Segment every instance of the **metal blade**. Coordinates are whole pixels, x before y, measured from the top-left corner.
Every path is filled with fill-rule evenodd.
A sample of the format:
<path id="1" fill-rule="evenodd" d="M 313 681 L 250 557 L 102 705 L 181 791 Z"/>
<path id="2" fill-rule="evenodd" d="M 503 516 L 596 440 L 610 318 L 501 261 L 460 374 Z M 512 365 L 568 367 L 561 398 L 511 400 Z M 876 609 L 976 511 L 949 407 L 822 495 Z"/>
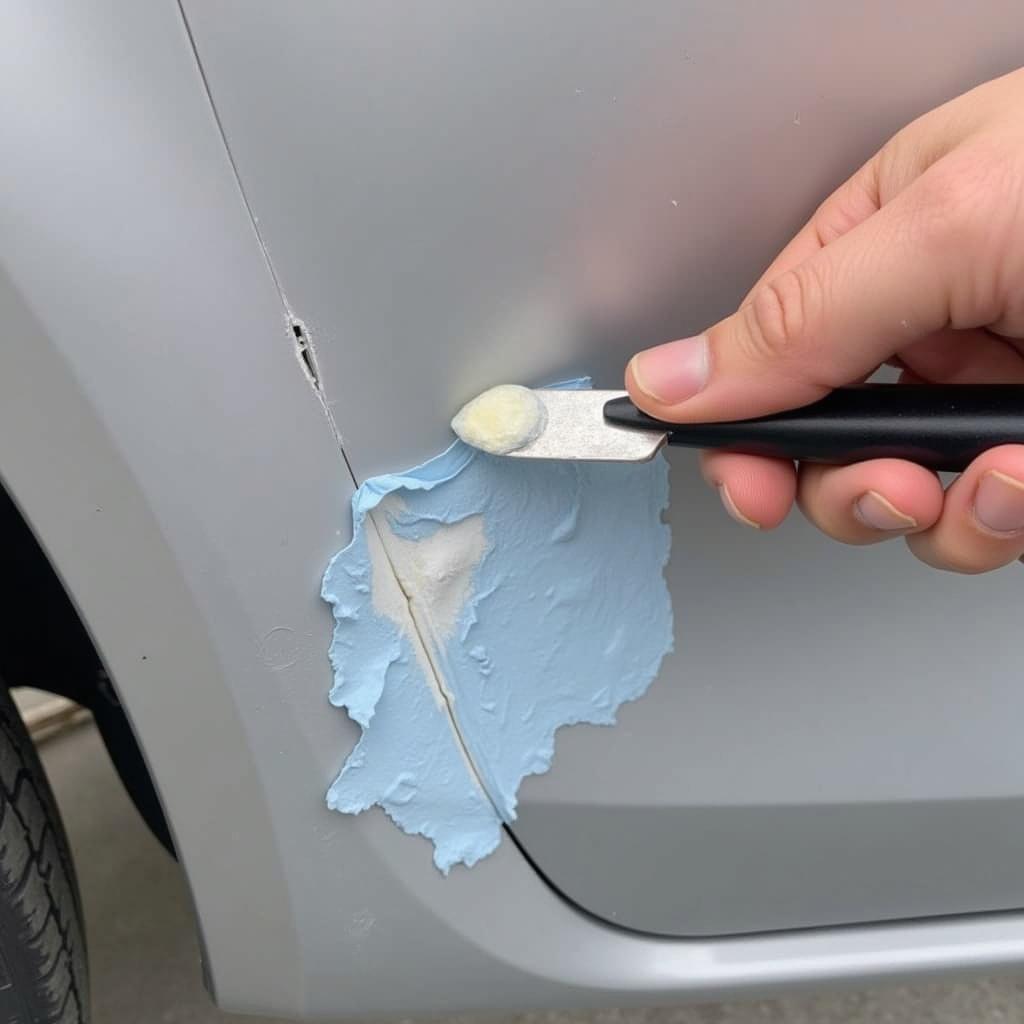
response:
<path id="1" fill-rule="evenodd" d="M 505 456 L 512 458 L 547 459 L 578 461 L 645 462 L 651 459 L 666 442 L 668 433 L 620 427 L 604 420 L 603 409 L 606 402 L 626 395 L 623 391 L 536 389 L 534 393 L 544 404 L 547 414 L 546 426 L 538 438 Z"/>

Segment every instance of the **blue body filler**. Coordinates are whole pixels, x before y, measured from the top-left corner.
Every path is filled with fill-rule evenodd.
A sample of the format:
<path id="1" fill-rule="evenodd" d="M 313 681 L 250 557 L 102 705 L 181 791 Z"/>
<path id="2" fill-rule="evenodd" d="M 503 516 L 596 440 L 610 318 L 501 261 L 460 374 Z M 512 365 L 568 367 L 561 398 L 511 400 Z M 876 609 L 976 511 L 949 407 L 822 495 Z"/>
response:
<path id="1" fill-rule="evenodd" d="M 578 723 L 613 725 L 619 705 L 643 696 L 672 645 L 672 603 L 662 573 L 669 555 L 670 533 L 661 516 L 668 503 L 668 466 L 662 455 L 645 464 L 566 463 L 507 459 L 486 455 L 457 442 L 441 455 L 408 472 L 369 479 L 353 496 L 353 541 L 327 566 L 321 595 L 332 605 L 336 625 L 330 652 L 335 677 L 329 700 L 362 726 L 363 735 L 326 795 L 329 807 L 352 814 L 379 804 L 401 829 L 432 839 L 436 866 L 446 874 L 457 862 L 472 865 L 498 847 L 502 823 L 515 820 L 517 789 L 524 776 L 549 770 L 557 728 Z"/>

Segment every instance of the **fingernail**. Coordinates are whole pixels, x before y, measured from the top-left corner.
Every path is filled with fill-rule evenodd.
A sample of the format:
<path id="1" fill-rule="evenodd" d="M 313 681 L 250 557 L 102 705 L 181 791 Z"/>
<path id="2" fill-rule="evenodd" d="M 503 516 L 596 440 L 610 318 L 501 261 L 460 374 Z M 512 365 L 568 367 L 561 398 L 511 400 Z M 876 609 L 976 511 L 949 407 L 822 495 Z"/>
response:
<path id="1" fill-rule="evenodd" d="M 748 527 L 756 529 L 761 529 L 760 524 L 746 516 L 740 511 L 733 500 L 728 488 L 723 484 L 718 484 L 717 489 L 721 500 L 724 507 L 730 516 L 737 522 Z"/>
<path id="2" fill-rule="evenodd" d="M 991 531 L 999 533 L 1014 533 L 1024 530 L 1024 483 L 999 471 L 991 470 L 984 474 L 976 491 L 974 505 L 974 515 L 981 526 Z"/>
<path id="3" fill-rule="evenodd" d="M 898 509 L 878 492 L 872 490 L 864 493 L 854 502 L 853 511 L 855 518 L 871 529 L 888 532 L 908 530 L 917 526 L 916 520 Z"/>
<path id="4" fill-rule="evenodd" d="M 632 375 L 639 389 L 659 403 L 673 405 L 689 399 L 703 389 L 707 381 L 709 369 L 708 350 L 708 339 L 704 334 L 679 340 L 640 352 L 631 361 Z"/>

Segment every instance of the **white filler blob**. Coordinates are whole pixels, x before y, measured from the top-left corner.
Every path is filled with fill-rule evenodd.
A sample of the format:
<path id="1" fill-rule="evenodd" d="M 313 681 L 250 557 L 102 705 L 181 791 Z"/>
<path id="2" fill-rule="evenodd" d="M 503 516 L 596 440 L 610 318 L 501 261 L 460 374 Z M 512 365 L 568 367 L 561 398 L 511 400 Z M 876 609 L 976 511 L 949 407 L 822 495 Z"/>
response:
<path id="1" fill-rule="evenodd" d="M 502 455 L 514 451 L 535 440 L 542 432 L 546 424 L 547 414 L 543 403 L 530 389 L 517 385 L 499 385 L 484 392 L 468 403 L 455 415 L 451 425 L 457 436 L 466 443 L 491 454 Z"/>
<path id="2" fill-rule="evenodd" d="M 388 618 L 401 632 L 410 644 L 425 678 L 434 690 L 439 707 L 454 699 L 444 678 L 437 676 L 423 641 L 440 649 L 448 641 L 472 592 L 473 577 L 487 547 L 482 517 L 474 514 L 454 524 L 438 524 L 431 534 L 416 540 L 402 536 L 391 528 L 391 517 L 405 513 L 405 504 L 392 495 L 384 498 L 378 508 L 368 513 L 374 527 L 368 535 L 367 544 L 373 570 L 372 601 L 375 612 Z"/>
<path id="3" fill-rule="evenodd" d="M 456 523 L 439 525 L 431 535 L 417 540 L 406 538 L 389 530 L 387 541 L 393 567 L 403 590 L 409 597 L 414 619 L 421 617 L 429 621 L 430 634 L 441 642 L 449 639 L 471 594 L 473 577 L 487 547 L 482 515 L 473 515 Z M 386 497 L 380 507 L 387 516 L 404 509 L 401 502 Z"/>

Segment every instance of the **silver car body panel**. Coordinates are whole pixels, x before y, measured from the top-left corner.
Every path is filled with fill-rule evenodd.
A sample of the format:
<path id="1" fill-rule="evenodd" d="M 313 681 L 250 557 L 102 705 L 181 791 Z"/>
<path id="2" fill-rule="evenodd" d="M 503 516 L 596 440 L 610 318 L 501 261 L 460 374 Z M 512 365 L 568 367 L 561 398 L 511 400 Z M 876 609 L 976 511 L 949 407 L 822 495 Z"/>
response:
<path id="1" fill-rule="evenodd" d="M 730 310 L 812 207 L 902 125 L 934 103 L 1019 61 L 1024 24 L 1016 3 L 902 5 L 789 2 L 764 6 L 725 3 L 483 4 L 465 2 L 283 5 L 185 1 L 199 56 L 248 200 L 283 288 L 309 327 L 356 477 L 408 467 L 448 443 L 447 415 L 485 387 L 507 381 L 531 384 L 590 373 L 598 386 L 621 387 L 623 365 L 637 346 L 694 332 Z M 1019 571 L 971 580 L 933 573 L 897 545 L 857 551 L 831 544 L 796 518 L 768 538 L 732 525 L 699 480 L 694 457 L 671 451 L 673 555 L 667 574 L 676 610 L 676 648 L 645 700 L 621 709 L 619 728 L 562 731 L 553 773 L 525 782 L 515 834 L 548 878 L 578 904 L 610 921 L 661 934 L 728 934 L 1024 906 L 1024 761 L 1013 756 L 1022 701 L 1015 649 Z"/>
<path id="2" fill-rule="evenodd" d="M 538 381 L 581 368 L 611 386 L 630 346 L 697 326 L 724 310 L 816 195 L 909 115 L 978 78 L 1009 67 L 1021 39 L 1016 4 L 911 5 L 879 39 L 870 14 L 811 4 L 747 10 L 737 59 L 759 70 L 758 88 L 719 84 L 729 107 L 679 102 L 678 70 L 661 79 L 654 52 L 675 31 L 680 69 L 719 66 L 712 45 L 736 30 L 733 5 L 647 5 L 643 33 L 625 6 L 435 4 L 434 11 L 392 4 L 193 4 L 186 9 L 217 110 L 212 107 L 181 11 L 171 2 L 93 0 L 14 8 L 0 42 L 5 155 L 0 167 L 0 474 L 48 551 L 109 667 L 151 766 L 192 889 L 213 990 L 224 1008 L 306 1016 L 646 1002 L 1024 961 L 1024 920 L 1014 914 L 721 938 L 654 938 L 599 921 L 558 895 L 511 842 L 473 870 L 440 877 L 423 842 L 398 833 L 378 812 L 347 819 L 327 811 L 322 798 L 356 733 L 326 701 L 330 615 L 317 596 L 321 570 L 346 537 L 352 478 L 338 447 L 332 416 L 357 477 L 414 463 L 446 442 L 445 419 L 465 397 L 500 379 Z M 834 666 L 863 650 L 801 595 L 791 563 L 809 540 L 796 526 L 774 549 L 728 531 L 682 459 L 674 467 L 674 528 L 682 546 L 672 568 L 681 654 L 615 730 L 574 730 L 561 735 L 553 774 L 527 784 L 518 837 L 570 896 L 604 914 L 650 918 L 644 895 L 602 906 L 595 888 L 613 875 L 606 858 L 588 874 L 556 840 L 579 809 L 587 773 L 602 837 L 621 825 L 643 794 L 648 806 L 777 805 L 783 783 L 806 805 L 809 757 L 827 802 L 1017 800 L 1024 783 L 1011 751 L 1014 659 L 1005 642 L 1012 578 L 939 584 L 891 553 L 849 559 L 820 544 L 805 571 L 806 588 L 830 579 L 850 630 L 885 624 L 862 611 L 882 607 L 920 645 L 936 636 L 904 612 L 907 593 L 947 621 L 984 601 L 966 658 L 950 643 L 917 683 Z M 407 194 L 440 157 L 427 146 L 415 171 L 375 147 L 369 122 L 344 112 L 340 68 L 401 67 L 434 48 L 438 82 L 405 84 L 406 125 L 446 137 L 450 160 L 419 197 Z M 487 112 L 456 125 L 436 121 L 474 82 L 487 83 L 525 117 L 517 90 L 527 90 L 544 146 L 480 134 Z M 301 317 L 314 339 L 328 417 L 298 358 L 289 316 Z M 548 178 L 551 188 L 514 203 L 515 179 L 493 192 L 493 176 L 519 152 L 531 188 Z M 710 179 L 745 196 L 724 223 L 699 215 Z M 597 139 L 622 158 L 581 193 Z M 404 420 L 370 438 L 371 416 L 398 393 Z M 493 260 L 478 241 L 533 212 Z M 800 672 L 785 614 L 810 616 Z M 396 261 L 412 238 L 433 257 L 396 276 Z M 682 250 L 657 226 L 678 212 L 689 219 Z M 301 125 L 289 116 L 289 77 L 311 105 Z M 871 659 L 898 656 L 894 632 L 872 635 Z M 554 98 L 577 113 L 585 138 L 547 110 Z M 632 777 L 617 770 L 639 743 L 651 759 Z M 630 181 L 638 173 L 652 208 L 638 221 Z M 550 247 L 547 225 L 564 213 L 570 244 Z M 608 268 L 602 237 L 638 259 Z M 581 251 L 603 257 L 567 291 Z M 745 875 L 774 885 L 772 859 L 760 858 Z M 729 621 L 745 633 L 744 654 L 727 646 Z M 766 30 L 793 48 L 767 58 Z M 619 133 L 609 131 L 605 110 L 622 102 Z M 682 661 L 715 666 L 715 677 L 697 674 Z M 942 770 L 948 750 L 958 751 L 959 771 Z M 435 263 L 437 277 L 418 282 L 419 267 Z M 793 156 L 769 160 L 774 138 Z M 986 651 L 986 673 L 963 674 Z M 620 875 L 636 852 L 617 848 Z M 811 87 L 799 67 L 813 56 Z M 809 896 L 800 913 L 824 912 Z M 992 897 L 1006 905 L 1009 880 Z M 801 757 L 779 753 L 799 740 Z"/>

